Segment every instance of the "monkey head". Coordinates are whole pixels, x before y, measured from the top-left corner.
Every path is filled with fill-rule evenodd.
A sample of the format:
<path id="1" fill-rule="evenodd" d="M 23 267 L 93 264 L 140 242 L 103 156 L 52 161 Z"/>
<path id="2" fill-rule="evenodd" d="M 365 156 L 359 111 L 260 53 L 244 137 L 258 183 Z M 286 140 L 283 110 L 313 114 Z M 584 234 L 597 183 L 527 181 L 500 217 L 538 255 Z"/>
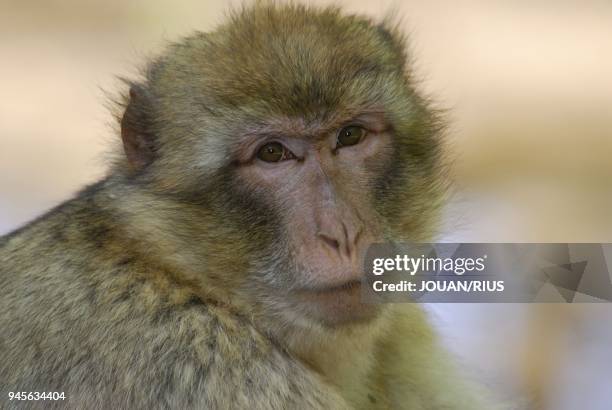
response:
<path id="1" fill-rule="evenodd" d="M 124 153 L 115 173 L 127 199 L 122 209 L 145 252 L 159 259 L 206 293 L 206 289 L 223 289 L 229 303 L 241 303 L 284 324 L 315 324 L 328 327 L 368 321 L 377 315 L 379 308 L 361 303 L 360 290 L 365 252 L 371 243 L 392 240 L 428 240 L 442 195 L 438 117 L 413 86 L 403 38 L 392 25 L 341 13 L 335 7 L 321 10 L 295 5 L 258 5 L 235 12 L 226 23 L 209 33 L 199 33 L 175 44 L 149 66 L 144 81 L 132 83 L 121 125 Z"/>

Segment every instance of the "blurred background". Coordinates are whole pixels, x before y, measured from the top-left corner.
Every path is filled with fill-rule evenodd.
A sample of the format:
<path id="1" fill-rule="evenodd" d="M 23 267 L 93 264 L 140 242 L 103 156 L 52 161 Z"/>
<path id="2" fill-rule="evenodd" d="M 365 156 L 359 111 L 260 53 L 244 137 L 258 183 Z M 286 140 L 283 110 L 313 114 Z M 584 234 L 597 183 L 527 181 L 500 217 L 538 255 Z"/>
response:
<path id="1" fill-rule="evenodd" d="M 608 0 L 510 0 L 348 1 L 337 1 L 351 11 L 382 17 L 388 10 L 400 14 L 411 43 L 422 90 L 449 112 L 448 150 L 456 160 L 452 171 L 458 191 L 448 208 L 441 240 L 496 242 L 612 242 L 612 3 Z M 221 21 L 230 3 L 221 1 L 18 0 L 0 0 L 0 236 L 62 201 L 84 185 L 104 175 L 106 151 L 116 139 L 107 98 L 123 90 L 116 76 L 134 76 L 147 58 L 159 52 L 167 43 L 195 30 L 208 30 Z M 578 305 L 455 305 L 427 306 L 444 340 L 474 377 L 485 382 L 502 400 L 528 396 L 536 399 L 533 410 L 611 409 L 612 399 L 612 306 L 604 304 Z"/>

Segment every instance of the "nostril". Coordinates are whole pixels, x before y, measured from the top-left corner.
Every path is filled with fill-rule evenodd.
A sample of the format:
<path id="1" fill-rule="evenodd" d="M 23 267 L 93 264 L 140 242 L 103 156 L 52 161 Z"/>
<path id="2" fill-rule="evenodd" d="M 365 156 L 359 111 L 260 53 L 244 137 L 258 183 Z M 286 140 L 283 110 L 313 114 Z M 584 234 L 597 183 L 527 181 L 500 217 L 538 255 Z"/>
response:
<path id="1" fill-rule="evenodd" d="M 354 237 L 352 241 L 353 244 L 356 245 L 358 244 L 362 234 L 364 231 L 363 227 L 360 227 Z"/>
<path id="2" fill-rule="evenodd" d="M 320 233 L 318 236 L 328 245 L 335 250 L 337 250 L 340 248 L 340 244 L 338 240 L 334 239 L 331 237 Z"/>

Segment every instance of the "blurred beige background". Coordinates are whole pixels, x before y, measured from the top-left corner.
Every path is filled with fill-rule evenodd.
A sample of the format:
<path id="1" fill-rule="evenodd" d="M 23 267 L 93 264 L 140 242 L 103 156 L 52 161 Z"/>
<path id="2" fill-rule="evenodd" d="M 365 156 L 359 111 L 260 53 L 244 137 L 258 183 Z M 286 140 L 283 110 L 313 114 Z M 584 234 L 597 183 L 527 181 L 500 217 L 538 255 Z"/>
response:
<path id="1" fill-rule="evenodd" d="M 494 0 L 434 1 L 340 1 L 350 10 L 377 16 L 397 9 L 410 36 L 422 89 L 449 112 L 449 149 L 457 159 L 453 171 L 459 191 L 448 209 L 443 239 L 471 241 L 612 242 L 612 2 L 605 0 Z M 205 1 L 0 0 L 0 141 L 0 234 L 6 233 L 68 197 L 79 188 L 104 174 L 104 154 L 116 139 L 107 106 L 108 97 L 122 90 L 117 75 L 134 75 L 149 55 L 155 55 L 167 43 L 195 29 L 208 30 L 221 20 L 229 2 Z M 605 305 L 538 306 L 532 305 L 438 305 L 429 307 L 446 343 L 456 351 L 475 377 L 485 380 L 499 395 L 509 398 L 528 393 L 542 401 L 535 409 L 610 409 L 612 380 L 612 307 Z"/>

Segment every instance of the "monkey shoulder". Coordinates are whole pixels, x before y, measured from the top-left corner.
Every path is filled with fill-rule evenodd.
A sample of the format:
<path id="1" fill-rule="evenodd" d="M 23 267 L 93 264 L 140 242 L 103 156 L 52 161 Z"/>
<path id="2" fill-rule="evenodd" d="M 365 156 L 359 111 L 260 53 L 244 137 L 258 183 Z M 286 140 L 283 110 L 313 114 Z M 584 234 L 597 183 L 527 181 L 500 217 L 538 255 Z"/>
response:
<path id="1" fill-rule="evenodd" d="M 139 270 L 138 261 L 126 260 L 114 262 L 117 271 L 107 269 L 87 275 L 63 273 L 54 279 L 47 278 L 41 280 L 57 282 L 54 287 L 47 283 L 42 287 L 22 283 L 8 297 L 15 305 L 13 310 L 1 319 L 3 328 L 8 330 L 0 339 L 0 349 L 7 360 L 0 364 L 0 384 L 3 391 L 64 391 L 70 408 L 244 408 L 342 408 L 343 404 L 339 396 L 312 372 L 257 330 L 249 318 L 239 315 L 224 307 L 201 299 L 173 281 Z"/>

